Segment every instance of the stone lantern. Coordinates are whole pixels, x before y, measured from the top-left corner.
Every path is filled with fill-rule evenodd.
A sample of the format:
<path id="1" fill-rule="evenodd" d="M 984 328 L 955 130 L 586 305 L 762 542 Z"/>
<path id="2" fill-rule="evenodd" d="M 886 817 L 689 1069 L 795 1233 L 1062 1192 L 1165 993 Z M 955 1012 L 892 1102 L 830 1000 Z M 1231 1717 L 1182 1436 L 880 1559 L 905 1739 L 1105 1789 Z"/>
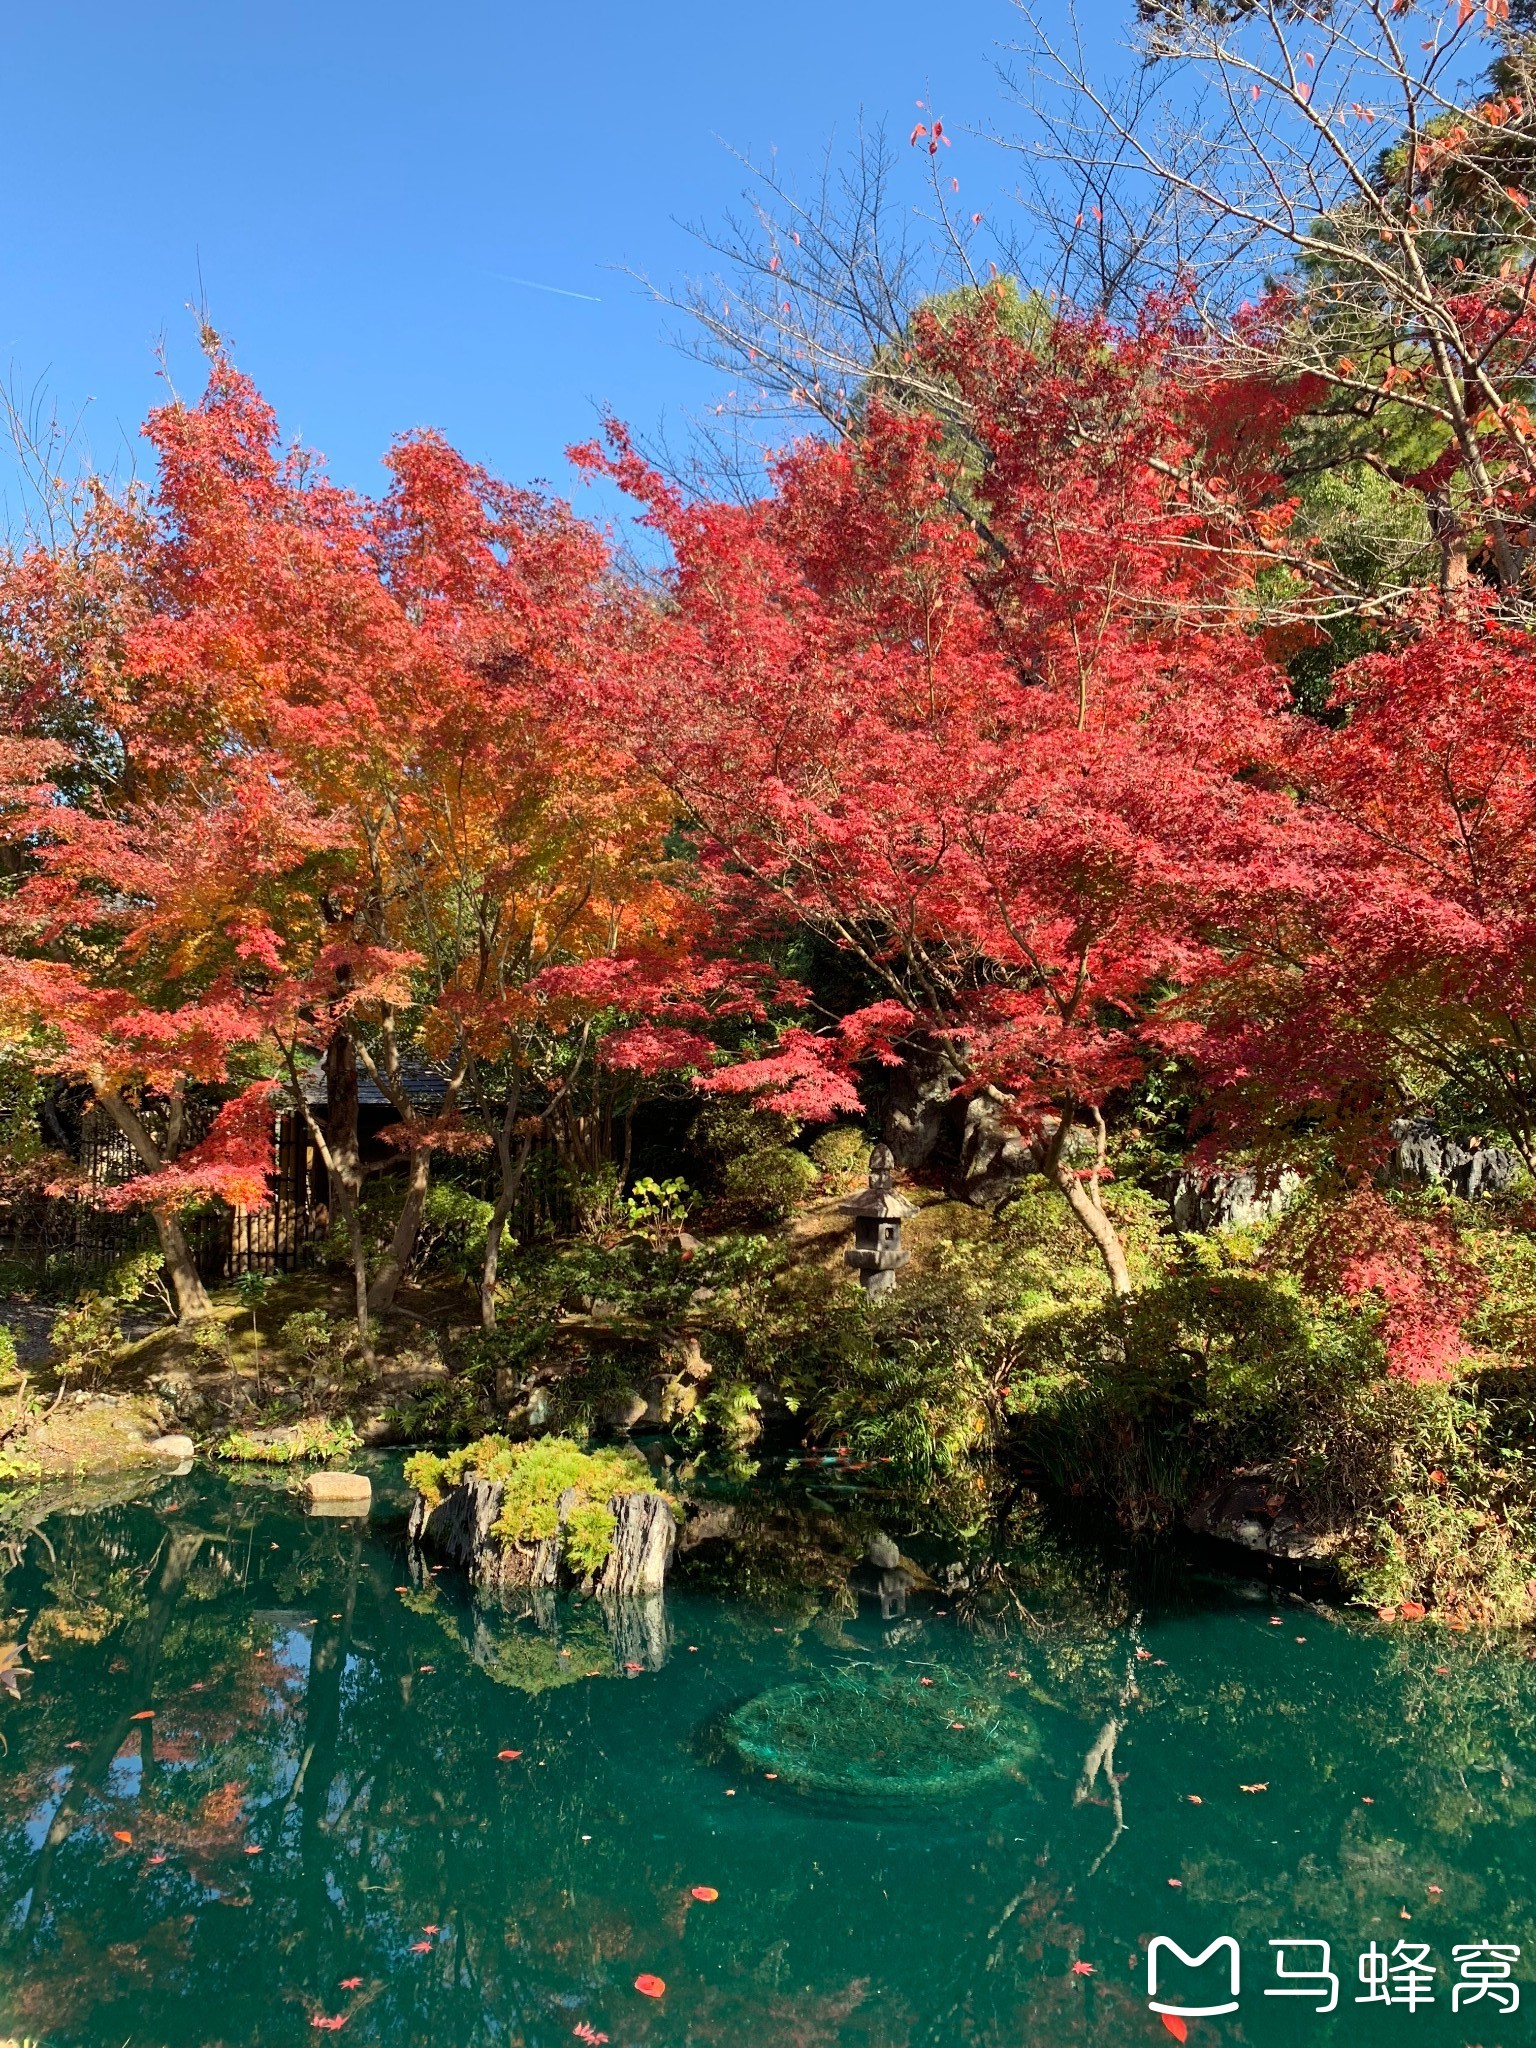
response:
<path id="1" fill-rule="evenodd" d="M 894 1191 L 895 1161 L 889 1146 L 877 1145 L 870 1156 L 868 1187 L 838 1206 L 855 1218 L 855 1246 L 845 1253 L 845 1263 L 859 1272 L 866 1294 L 872 1298 L 892 1291 L 896 1273 L 911 1256 L 901 1245 L 902 1222 L 916 1213 L 914 1207 Z"/>

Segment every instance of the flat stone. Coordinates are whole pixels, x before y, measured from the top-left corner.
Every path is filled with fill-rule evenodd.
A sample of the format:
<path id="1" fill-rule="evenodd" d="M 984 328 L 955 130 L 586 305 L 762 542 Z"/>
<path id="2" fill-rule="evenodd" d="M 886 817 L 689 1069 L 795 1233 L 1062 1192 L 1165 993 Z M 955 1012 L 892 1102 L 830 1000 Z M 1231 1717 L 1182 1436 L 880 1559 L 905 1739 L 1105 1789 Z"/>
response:
<path id="1" fill-rule="evenodd" d="M 147 1447 L 152 1454 L 179 1461 L 194 1458 L 195 1446 L 192 1438 L 185 1434 L 166 1434 L 152 1440 Z"/>
<path id="2" fill-rule="evenodd" d="M 345 1502 L 366 1505 L 371 1503 L 371 1482 L 367 1476 L 355 1473 L 326 1471 L 311 1473 L 305 1481 L 306 1491 L 311 1502 Z"/>

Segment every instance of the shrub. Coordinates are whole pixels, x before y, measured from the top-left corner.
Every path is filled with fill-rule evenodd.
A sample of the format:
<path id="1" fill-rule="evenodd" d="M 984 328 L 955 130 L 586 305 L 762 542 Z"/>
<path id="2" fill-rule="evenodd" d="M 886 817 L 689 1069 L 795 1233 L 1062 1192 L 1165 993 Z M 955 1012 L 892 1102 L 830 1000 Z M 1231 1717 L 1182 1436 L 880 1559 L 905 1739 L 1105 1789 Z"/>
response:
<path id="1" fill-rule="evenodd" d="M 717 1212 L 723 1220 L 736 1225 L 770 1225 L 786 1221 L 814 1189 L 819 1175 L 808 1156 L 783 1145 L 750 1152 L 732 1161 L 724 1170 Z"/>
<path id="2" fill-rule="evenodd" d="M 310 1418 L 287 1429 L 273 1442 L 242 1431 L 229 1432 L 215 1447 L 215 1457 L 228 1461 L 280 1465 L 348 1459 L 362 1447 L 362 1440 L 349 1417 L 334 1422 L 323 1418 Z"/>
<path id="3" fill-rule="evenodd" d="M 748 1098 L 717 1095 L 706 1102 L 695 1120 L 689 1139 L 689 1147 L 703 1162 L 707 1180 L 718 1187 L 729 1164 L 756 1152 L 788 1146 L 799 1135 L 799 1125 L 783 1114 L 754 1107 Z"/>
<path id="4" fill-rule="evenodd" d="M 478 1287 L 484 1263 L 487 1232 L 493 1211 L 492 1203 L 450 1183 L 434 1182 L 429 1185 L 412 1266 L 413 1274 L 433 1270 L 454 1273 Z"/>
<path id="5" fill-rule="evenodd" d="M 279 1330 L 278 1344 L 296 1360 L 311 1363 L 319 1362 L 330 1354 L 340 1334 L 336 1323 L 324 1308 L 316 1308 L 297 1312 L 285 1319 Z"/>
<path id="6" fill-rule="evenodd" d="M 824 1180 L 834 1192 L 847 1192 L 867 1182 L 869 1158 L 874 1142 L 863 1129 L 855 1125 L 841 1125 L 820 1134 L 808 1147 L 809 1156 L 819 1170 Z"/>
<path id="7" fill-rule="evenodd" d="M 14 1333 L 8 1325 L 0 1322 L 0 1380 L 8 1380 L 19 1371 L 19 1363 Z"/>

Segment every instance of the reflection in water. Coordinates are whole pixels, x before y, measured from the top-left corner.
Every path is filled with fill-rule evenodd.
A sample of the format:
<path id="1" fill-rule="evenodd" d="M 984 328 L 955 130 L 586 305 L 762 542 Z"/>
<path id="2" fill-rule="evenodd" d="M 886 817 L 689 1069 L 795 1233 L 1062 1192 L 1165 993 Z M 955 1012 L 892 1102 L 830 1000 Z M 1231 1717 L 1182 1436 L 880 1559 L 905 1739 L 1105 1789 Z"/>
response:
<path id="1" fill-rule="evenodd" d="M 1450 2014 L 1451 1945 L 1477 1939 L 1518 1942 L 1536 1963 L 1536 1849 L 1528 1768 L 1536 1679 L 1520 1647 L 1342 1621 L 1290 1600 L 1203 1582 L 1165 1559 L 1156 1582 L 1042 1542 L 1010 1561 L 942 1572 L 914 1536 L 901 1541 L 933 1570 L 891 1600 L 893 1563 L 862 1534 L 812 1551 L 779 1524 L 719 1518 L 664 1601 L 611 1606 L 528 1595 L 472 1605 L 452 1575 L 411 1563 L 382 1483 L 371 1522 L 305 1518 L 273 1487 L 241 1487 L 200 1472 L 48 1524 L 22 1543 L 6 1579 L 4 1636 L 24 1641 L 35 1674 L 0 1711 L 9 1752 L 0 1762 L 0 2030 L 63 2045 L 301 2043 L 324 2030 L 379 2044 L 743 2043 L 773 2048 L 1167 2040 L 1146 2005 L 1145 1943 L 1164 1932 L 1192 1952 L 1224 1933 L 1243 1943 L 1245 1992 L 1227 2038 L 1280 2043 L 1321 2024 L 1309 2007 L 1262 1998 L 1272 1939 L 1309 1936 L 1334 1943 L 1343 2017 L 1354 2013 L 1358 1953 L 1411 1935 L 1441 1969 L 1436 2005 L 1361 2019 L 1433 2043 L 1500 2038 Z M 924 1792 L 892 1799 L 881 1750 Z M 859 1767 L 832 1780 L 804 1760 L 833 1753 Z M 641 1972 L 666 1982 L 659 2000 L 634 1992 Z"/>

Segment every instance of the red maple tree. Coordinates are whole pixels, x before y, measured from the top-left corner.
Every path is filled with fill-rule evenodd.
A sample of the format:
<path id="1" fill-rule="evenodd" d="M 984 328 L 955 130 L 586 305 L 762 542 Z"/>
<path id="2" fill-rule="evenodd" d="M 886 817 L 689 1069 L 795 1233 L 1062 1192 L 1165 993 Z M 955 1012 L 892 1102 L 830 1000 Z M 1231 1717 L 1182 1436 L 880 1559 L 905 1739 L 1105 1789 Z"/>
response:
<path id="1" fill-rule="evenodd" d="M 996 1083 L 1035 1132 L 1040 1163 L 1100 1252 L 1116 1293 L 1131 1289 L 1124 1247 L 1102 1200 L 1106 1101 L 1142 1074 L 1148 1011 L 1168 982 L 1188 982 L 1220 955 L 1210 907 L 1231 895 L 1234 870 L 1271 831 L 1278 801 L 1244 773 L 1274 747 L 1266 728 L 1286 695 L 1242 617 L 1252 558 L 1213 540 L 1208 497 L 1185 486 L 1190 455 L 1209 426 L 1209 386 L 1176 368 L 1177 329 L 1162 317 L 1135 334 L 1065 317 L 1026 339 L 1011 328 L 1003 296 L 981 293 L 958 312 L 917 322 L 911 344 L 954 388 L 967 425 L 959 442 L 930 418 L 869 403 L 860 430 L 836 446 L 804 445 L 778 462 L 767 497 L 749 506 L 687 502 L 612 429 L 609 452 L 583 451 L 639 498 L 673 556 L 666 601 L 637 616 L 620 684 L 608 688 L 633 746 L 701 829 L 702 869 L 724 910 L 748 927 L 800 921 L 859 963 L 882 1002 L 835 1033 L 791 1041 L 781 1059 L 846 1076 L 850 1044 L 936 1033 L 957 1050 L 972 1086 Z"/>

